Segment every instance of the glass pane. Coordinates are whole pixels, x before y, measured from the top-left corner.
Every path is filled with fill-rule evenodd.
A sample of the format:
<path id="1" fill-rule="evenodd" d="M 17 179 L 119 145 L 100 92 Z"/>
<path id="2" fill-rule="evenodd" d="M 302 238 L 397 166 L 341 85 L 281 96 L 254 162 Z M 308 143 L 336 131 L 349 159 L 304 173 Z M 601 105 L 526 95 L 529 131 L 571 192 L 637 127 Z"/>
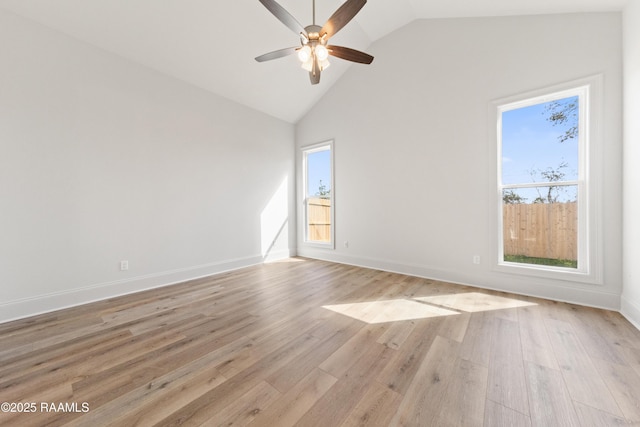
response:
<path id="1" fill-rule="evenodd" d="M 331 150 L 328 148 L 324 150 L 308 152 L 306 157 L 307 161 L 307 241 L 331 243 L 331 192 L 332 186 L 331 175 Z"/>
<path id="2" fill-rule="evenodd" d="M 330 149 L 327 148 L 326 150 L 311 152 L 307 154 L 307 182 L 308 186 L 307 191 L 307 196 L 314 197 L 329 198 L 330 196 L 332 182 L 331 181 L 331 154 Z"/>
<path id="3" fill-rule="evenodd" d="M 577 186 L 565 186 L 561 187 L 541 186 L 541 187 L 521 189 L 507 189 L 503 191 L 503 245 L 504 261 L 511 262 L 573 268 L 577 268 L 577 246 L 578 226 L 577 203 Z"/>
<path id="4" fill-rule="evenodd" d="M 578 96 L 561 99 L 502 112 L 502 184 L 544 183 L 549 182 L 578 180 L 578 130 L 579 110 Z"/>

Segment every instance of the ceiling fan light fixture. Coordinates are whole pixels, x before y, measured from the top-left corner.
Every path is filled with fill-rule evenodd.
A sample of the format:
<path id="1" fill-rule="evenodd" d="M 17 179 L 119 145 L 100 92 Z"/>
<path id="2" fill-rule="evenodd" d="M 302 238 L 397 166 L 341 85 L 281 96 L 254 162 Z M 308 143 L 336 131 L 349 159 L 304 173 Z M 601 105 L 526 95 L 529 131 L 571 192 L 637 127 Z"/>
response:
<path id="1" fill-rule="evenodd" d="M 315 54 L 319 61 L 324 61 L 328 59 L 329 53 L 329 52 L 325 45 L 319 44 L 315 46 Z"/>
<path id="2" fill-rule="evenodd" d="M 326 59 L 321 61 L 321 60 L 318 59 L 319 67 L 321 71 L 323 71 L 330 66 L 330 62 Z"/>
<path id="3" fill-rule="evenodd" d="M 310 59 L 302 63 L 301 66 L 303 69 L 309 72 L 311 72 L 313 68 L 313 59 L 310 58 Z"/>
<path id="4" fill-rule="evenodd" d="M 312 53 L 311 48 L 307 45 L 302 46 L 298 51 L 298 58 L 303 64 L 309 61 L 312 57 Z"/>

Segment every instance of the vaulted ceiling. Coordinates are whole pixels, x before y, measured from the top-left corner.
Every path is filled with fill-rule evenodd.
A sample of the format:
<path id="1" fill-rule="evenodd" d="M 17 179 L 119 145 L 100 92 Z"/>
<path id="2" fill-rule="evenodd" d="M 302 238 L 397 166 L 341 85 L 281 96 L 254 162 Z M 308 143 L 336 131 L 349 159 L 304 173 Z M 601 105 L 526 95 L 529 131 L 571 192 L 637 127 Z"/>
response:
<path id="1" fill-rule="evenodd" d="M 256 0 L 0 0 L 0 7 L 121 56 L 245 105 L 292 123 L 300 119 L 348 68 L 375 67 L 376 61 L 371 65 L 352 64 L 332 57 L 330 68 L 323 72 L 320 85 L 310 86 L 308 75 L 300 66 L 295 55 L 258 64 L 253 58 L 269 51 L 299 45 L 299 38 L 275 18 Z M 376 55 L 373 42 L 416 19 L 423 19 L 584 12 L 621 11 L 627 0 L 370 0 L 353 20 L 332 39 L 332 43 L 350 47 Z M 278 0 L 304 27 L 312 22 L 312 0 Z M 340 0 L 316 0 L 317 22 L 320 26 L 344 2 Z M 405 46 L 409 55 L 417 46 Z"/>

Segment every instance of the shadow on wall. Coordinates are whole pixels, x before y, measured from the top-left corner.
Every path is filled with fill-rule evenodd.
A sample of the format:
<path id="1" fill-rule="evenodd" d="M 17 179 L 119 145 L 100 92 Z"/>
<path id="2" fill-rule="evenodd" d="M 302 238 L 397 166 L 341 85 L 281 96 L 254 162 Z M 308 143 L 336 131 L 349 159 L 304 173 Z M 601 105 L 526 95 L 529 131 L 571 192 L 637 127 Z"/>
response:
<path id="1" fill-rule="evenodd" d="M 288 215 L 289 209 L 288 196 L 289 190 L 288 177 L 285 177 L 281 184 L 275 192 L 266 206 L 263 210 L 260 217 L 261 225 L 261 254 L 264 262 L 284 257 L 277 252 L 283 250 L 288 250 L 288 225 L 289 219 Z"/>

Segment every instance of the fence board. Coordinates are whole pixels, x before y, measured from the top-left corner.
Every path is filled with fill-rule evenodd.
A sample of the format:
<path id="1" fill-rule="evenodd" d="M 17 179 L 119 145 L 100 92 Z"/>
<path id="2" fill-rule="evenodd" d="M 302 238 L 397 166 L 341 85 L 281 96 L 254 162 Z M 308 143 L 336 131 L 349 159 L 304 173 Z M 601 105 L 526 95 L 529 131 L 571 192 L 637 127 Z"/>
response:
<path id="1" fill-rule="evenodd" d="M 577 260 L 577 205 L 574 201 L 569 203 L 510 204 L 503 204 L 503 224 L 504 254 L 555 259 Z"/>
<path id="2" fill-rule="evenodd" d="M 308 239 L 312 241 L 327 242 L 331 241 L 331 199 L 315 198 L 309 198 L 308 201 L 307 219 L 308 223 Z"/>

